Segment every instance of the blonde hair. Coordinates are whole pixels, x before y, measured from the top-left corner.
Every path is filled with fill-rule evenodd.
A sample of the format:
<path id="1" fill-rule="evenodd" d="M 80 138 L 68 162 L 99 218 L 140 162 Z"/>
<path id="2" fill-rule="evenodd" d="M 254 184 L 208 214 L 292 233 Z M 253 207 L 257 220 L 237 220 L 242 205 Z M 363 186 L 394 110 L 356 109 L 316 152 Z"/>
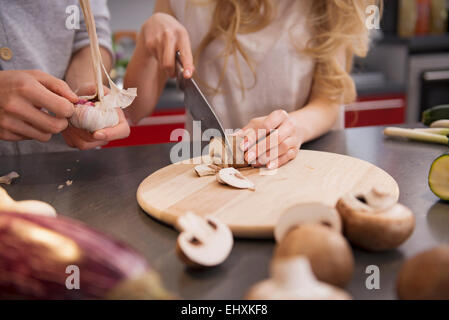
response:
<path id="1" fill-rule="evenodd" d="M 326 96 L 340 103 L 349 103 L 356 99 L 355 85 L 349 73 L 351 69 L 354 54 L 361 57 L 366 56 L 369 46 L 369 31 L 365 26 L 365 10 L 368 5 L 382 5 L 382 0 L 310 0 L 309 25 L 312 35 L 305 48 L 298 45 L 297 49 L 313 58 L 315 62 L 314 84 L 315 92 Z M 276 9 L 272 0 L 208 0 L 215 4 L 211 28 L 196 50 L 194 57 L 196 62 L 210 43 L 219 38 L 224 39 L 225 47 L 222 53 L 224 64 L 216 87 L 213 92 L 217 93 L 224 80 L 229 57 L 234 57 L 241 88 L 243 93 L 245 89 L 237 57 L 240 54 L 256 78 L 255 68 L 251 59 L 241 46 L 237 38 L 237 34 L 247 34 L 259 31 L 269 25 L 275 17 Z M 341 49 L 345 49 L 345 67 L 340 63 L 338 54 Z M 294 36 L 291 41 L 296 45 Z"/>

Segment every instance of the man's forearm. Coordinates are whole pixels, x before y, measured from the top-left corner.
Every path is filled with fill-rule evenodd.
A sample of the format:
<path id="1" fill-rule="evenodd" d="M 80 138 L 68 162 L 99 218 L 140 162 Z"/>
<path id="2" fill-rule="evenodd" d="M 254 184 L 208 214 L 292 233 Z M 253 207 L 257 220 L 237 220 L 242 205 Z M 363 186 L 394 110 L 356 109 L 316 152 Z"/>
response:
<path id="1" fill-rule="evenodd" d="M 65 79 L 68 84 L 72 90 L 76 93 L 81 88 L 87 84 L 91 84 L 94 83 L 94 78 L 92 62 L 90 51 L 90 49 L 88 46 L 81 49 L 73 55 L 66 73 Z M 109 51 L 103 48 L 100 48 L 101 53 L 103 61 L 105 67 L 108 72 L 111 68 L 111 64 L 112 60 Z M 104 77 L 104 82 L 107 83 L 106 77 Z"/>

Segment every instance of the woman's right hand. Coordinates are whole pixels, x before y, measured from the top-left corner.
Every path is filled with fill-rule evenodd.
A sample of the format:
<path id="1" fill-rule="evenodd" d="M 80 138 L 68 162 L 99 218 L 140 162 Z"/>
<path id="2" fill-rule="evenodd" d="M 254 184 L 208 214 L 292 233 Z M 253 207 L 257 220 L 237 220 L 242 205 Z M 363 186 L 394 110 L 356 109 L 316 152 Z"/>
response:
<path id="1" fill-rule="evenodd" d="M 67 119 L 71 116 L 74 110 L 74 103 L 78 101 L 78 97 L 69 87 L 65 82 L 41 71 L 37 70 L 26 71 L 22 70 L 13 70 L 11 71 L 0 71 L 0 140 L 15 141 L 33 139 L 43 142 L 48 141 L 52 135 L 61 132 L 67 127 L 68 123 Z M 51 111 L 54 116 L 43 110 Z"/>
<path id="2" fill-rule="evenodd" d="M 169 14 L 161 13 L 155 13 L 146 21 L 142 27 L 140 37 L 149 55 L 157 59 L 161 68 L 166 71 L 169 77 L 176 77 L 175 57 L 176 51 L 180 51 L 182 64 L 184 69 L 183 76 L 188 79 L 192 77 L 194 70 L 193 59 L 189 36 L 187 31 L 182 24 Z"/>

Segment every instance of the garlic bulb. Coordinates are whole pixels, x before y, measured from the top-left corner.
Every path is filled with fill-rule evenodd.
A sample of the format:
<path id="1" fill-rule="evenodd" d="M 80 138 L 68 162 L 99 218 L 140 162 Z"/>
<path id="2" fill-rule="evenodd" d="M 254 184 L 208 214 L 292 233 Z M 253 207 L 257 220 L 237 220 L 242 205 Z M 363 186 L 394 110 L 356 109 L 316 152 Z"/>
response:
<path id="1" fill-rule="evenodd" d="M 75 107 L 75 111 L 70 120 L 70 122 L 73 126 L 90 132 L 94 132 L 101 129 L 109 127 L 113 127 L 119 123 L 119 119 L 117 111 L 113 108 L 109 108 L 107 109 L 99 107 L 95 107 L 88 105 L 77 104 Z"/>
<path id="2" fill-rule="evenodd" d="M 95 95 L 87 97 L 80 97 L 80 101 L 75 107 L 74 113 L 70 119 L 70 123 L 75 127 L 83 129 L 92 132 L 108 127 L 116 126 L 119 122 L 118 112 L 114 108 L 126 108 L 131 104 L 137 95 L 137 88 L 121 89 L 113 82 L 103 64 L 97 37 L 95 23 L 92 13 L 89 0 L 79 0 L 85 19 L 87 29 L 89 36 L 91 53 L 93 64 L 94 75 L 97 91 Z M 105 95 L 104 93 L 102 77 L 102 70 L 103 68 L 111 88 L 110 94 Z M 94 103 L 89 100 L 97 100 L 98 97 L 98 101 Z"/>

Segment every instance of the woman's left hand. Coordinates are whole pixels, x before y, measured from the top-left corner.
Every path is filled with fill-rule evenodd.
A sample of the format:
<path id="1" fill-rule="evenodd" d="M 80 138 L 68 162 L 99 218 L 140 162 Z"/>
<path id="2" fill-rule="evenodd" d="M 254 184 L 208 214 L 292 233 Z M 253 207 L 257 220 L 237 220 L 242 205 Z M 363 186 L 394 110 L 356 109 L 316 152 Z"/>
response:
<path id="1" fill-rule="evenodd" d="M 258 167 L 265 166 L 269 169 L 274 169 L 282 166 L 297 156 L 300 147 L 303 141 L 302 134 L 300 133 L 295 121 L 285 110 L 276 110 L 269 115 L 264 117 L 253 118 L 238 134 L 245 137 L 240 147 L 245 153 L 245 160 L 252 165 Z"/>
<path id="2" fill-rule="evenodd" d="M 77 148 L 81 150 L 87 150 L 106 145 L 111 141 L 125 138 L 129 136 L 130 132 L 130 127 L 122 109 L 120 108 L 116 108 L 117 114 L 118 112 L 119 122 L 116 126 L 102 129 L 91 133 L 81 129 L 69 125 L 66 130 L 63 131 L 62 134 L 67 144 L 71 147 Z M 90 84 L 79 89 L 76 93 L 80 96 L 88 96 L 96 93 L 95 85 Z M 105 94 L 109 93 L 109 88 L 105 87 Z"/>

